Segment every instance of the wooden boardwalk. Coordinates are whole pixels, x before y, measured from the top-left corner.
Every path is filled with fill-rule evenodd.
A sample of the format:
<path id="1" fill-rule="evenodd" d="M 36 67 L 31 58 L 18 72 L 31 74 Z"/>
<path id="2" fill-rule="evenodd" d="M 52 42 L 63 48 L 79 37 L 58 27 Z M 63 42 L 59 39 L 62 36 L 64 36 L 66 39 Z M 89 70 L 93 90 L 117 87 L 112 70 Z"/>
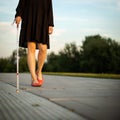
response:
<path id="1" fill-rule="evenodd" d="M 90 78 L 74 77 L 56 76 L 44 75 L 45 82 L 43 86 L 41 87 L 35 88 L 30 86 L 31 81 L 30 74 L 20 74 L 20 92 L 18 95 L 16 92 L 16 74 L 0 74 L 0 120 L 4 120 L 5 115 L 8 120 L 14 120 L 9 118 L 18 118 L 22 120 L 26 119 L 27 117 L 32 120 L 33 118 L 43 120 L 77 120 L 85 120 L 83 119 L 90 120 L 120 120 L 120 80 L 108 79 Z"/>

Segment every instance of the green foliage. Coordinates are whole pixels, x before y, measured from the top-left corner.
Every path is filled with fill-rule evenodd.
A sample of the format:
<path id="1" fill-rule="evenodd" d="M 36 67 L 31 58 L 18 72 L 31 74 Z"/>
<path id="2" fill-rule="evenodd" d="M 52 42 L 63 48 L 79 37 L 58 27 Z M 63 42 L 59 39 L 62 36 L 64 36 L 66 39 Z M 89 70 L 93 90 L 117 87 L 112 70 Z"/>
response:
<path id="1" fill-rule="evenodd" d="M 109 51 L 108 47 L 109 47 L 105 38 L 100 37 L 102 36 L 97 35 L 95 36 L 86 37 L 86 39 L 83 43 L 82 50 L 81 52 L 83 57 L 82 63 L 83 63 L 82 67 L 84 68 L 85 72 L 94 72 L 92 73 L 96 72 L 99 73 L 107 71 L 108 66 L 109 62 L 108 49 Z"/>
<path id="2" fill-rule="evenodd" d="M 4 72 L 3 71 L 7 72 L 10 67 L 10 63 L 7 58 L 1 58 L 0 61 L 0 72 Z"/>
<path id="3" fill-rule="evenodd" d="M 0 58 L 0 72 L 16 72 L 16 64 L 17 60 L 16 62 L 16 56 L 17 52 L 18 51 L 14 50 L 11 56 L 7 58 Z M 22 72 L 27 72 L 28 70 L 26 57 L 27 53 L 26 54 L 26 49 L 20 48 L 19 49 L 19 71 Z"/>
<path id="4" fill-rule="evenodd" d="M 60 71 L 63 72 L 70 72 L 74 71 L 75 72 L 79 72 L 79 65 L 78 67 L 79 61 L 79 51 L 75 43 L 69 43 L 71 44 L 66 44 L 64 49 L 63 50 L 59 52 L 59 56 L 60 60 L 59 58 L 59 63 L 61 67 Z"/>
<path id="5" fill-rule="evenodd" d="M 27 65 L 27 58 L 28 57 L 24 56 L 20 58 L 19 67 L 19 71 L 22 72 L 28 72 L 29 71 Z"/>
<path id="6" fill-rule="evenodd" d="M 44 66 L 44 69 L 42 70 L 47 71 L 52 72 L 50 71 L 56 72 L 60 72 L 58 71 L 65 72 L 70 72 L 74 71 L 75 72 L 79 72 L 79 65 L 78 67 L 79 59 L 79 51 L 75 43 L 70 43 L 72 44 L 66 44 L 64 50 L 60 51 L 58 55 L 57 55 L 53 52 L 52 51 L 49 55 L 48 53 L 47 62 Z"/>
<path id="7" fill-rule="evenodd" d="M 105 38 L 100 36 L 101 35 L 96 35 L 92 36 L 87 36 L 83 42 L 83 46 L 79 47 L 74 43 L 65 44 L 65 46 L 63 50 L 59 51 L 58 55 L 53 52 L 49 53 L 47 59 L 47 61 L 44 66 L 43 71 L 48 72 L 73 72 L 78 73 L 76 72 L 93 73 L 115 73 L 120 74 L 120 46 L 116 41 L 109 38 Z M 14 50 L 11 56 L 7 58 L 0 58 L 0 72 L 16 72 L 16 50 Z M 26 54 L 27 56 L 26 49 L 19 48 L 20 57 L 19 55 L 20 59 L 18 60 L 20 61 L 19 66 L 20 72 L 28 72 L 27 61 Z"/>
<path id="8" fill-rule="evenodd" d="M 48 72 L 53 71 L 58 71 L 59 69 L 59 64 L 56 62 L 59 60 L 59 56 L 57 55 L 53 52 L 49 53 L 51 54 L 48 54 L 47 58 L 48 59 L 46 60 L 50 62 L 49 63 L 52 63 L 50 64 L 48 64 L 48 62 L 47 63 L 45 63 L 43 70 L 44 71 L 50 71 Z"/>
<path id="9" fill-rule="evenodd" d="M 97 35 L 93 36 L 87 36 L 83 42 L 83 44 L 79 50 L 75 43 L 66 44 L 64 49 L 57 54 L 59 55 L 55 55 L 53 52 L 48 55 L 47 64 L 46 62 L 44 71 L 55 72 L 74 72 L 99 73 L 120 73 L 120 67 L 117 66 L 120 66 L 120 45 L 112 39 L 108 38 L 101 37 L 100 35 Z"/>
<path id="10" fill-rule="evenodd" d="M 82 51 L 81 51 L 83 59 L 81 60 L 82 64 L 81 68 L 83 68 L 83 72 L 101 73 L 120 73 L 120 68 L 118 67 L 120 64 L 120 45 L 116 42 L 115 41 L 110 39 L 111 38 L 104 38 L 99 35 L 95 35 L 97 36 L 89 36 L 85 38 L 87 39 L 83 42 Z"/>

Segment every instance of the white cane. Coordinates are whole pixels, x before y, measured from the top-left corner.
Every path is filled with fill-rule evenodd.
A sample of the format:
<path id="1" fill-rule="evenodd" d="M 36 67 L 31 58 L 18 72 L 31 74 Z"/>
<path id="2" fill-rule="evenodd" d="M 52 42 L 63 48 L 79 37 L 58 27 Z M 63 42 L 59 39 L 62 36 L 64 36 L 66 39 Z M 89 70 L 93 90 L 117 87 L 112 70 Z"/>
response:
<path id="1" fill-rule="evenodd" d="M 19 93 L 19 27 L 17 25 L 17 54 L 16 52 L 17 55 L 16 60 L 17 58 L 17 63 L 16 67 L 17 71 L 16 70 L 17 79 L 16 88 L 17 86 L 16 92 Z"/>

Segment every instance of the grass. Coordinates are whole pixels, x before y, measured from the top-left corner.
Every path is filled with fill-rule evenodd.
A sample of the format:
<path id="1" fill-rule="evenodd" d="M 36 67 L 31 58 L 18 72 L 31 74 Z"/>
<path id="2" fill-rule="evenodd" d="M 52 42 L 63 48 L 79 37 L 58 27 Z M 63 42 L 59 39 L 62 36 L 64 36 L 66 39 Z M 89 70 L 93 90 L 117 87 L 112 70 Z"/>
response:
<path id="1" fill-rule="evenodd" d="M 101 73 L 103 74 L 89 73 L 73 73 L 59 72 L 44 72 L 44 74 L 49 75 L 54 75 L 67 76 L 80 77 L 86 77 L 97 78 L 101 78 L 114 79 L 120 79 L 120 74 L 105 74 Z"/>

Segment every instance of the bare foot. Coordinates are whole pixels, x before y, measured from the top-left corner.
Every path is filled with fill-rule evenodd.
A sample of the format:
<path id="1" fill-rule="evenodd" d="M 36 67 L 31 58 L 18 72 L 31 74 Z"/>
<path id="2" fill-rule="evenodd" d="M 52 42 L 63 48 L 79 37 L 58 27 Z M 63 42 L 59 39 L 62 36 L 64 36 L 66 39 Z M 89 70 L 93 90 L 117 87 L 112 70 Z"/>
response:
<path id="1" fill-rule="evenodd" d="M 36 71 L 37 78 L 41 80 L 43 79 L 42 76 L 42 72 L 38 72 Z"/>
<path id="2" fill-rule="evenodd" d="M 38 80 L 32 80 L 33 85 L 35 83 L 39 83 Z"/>

